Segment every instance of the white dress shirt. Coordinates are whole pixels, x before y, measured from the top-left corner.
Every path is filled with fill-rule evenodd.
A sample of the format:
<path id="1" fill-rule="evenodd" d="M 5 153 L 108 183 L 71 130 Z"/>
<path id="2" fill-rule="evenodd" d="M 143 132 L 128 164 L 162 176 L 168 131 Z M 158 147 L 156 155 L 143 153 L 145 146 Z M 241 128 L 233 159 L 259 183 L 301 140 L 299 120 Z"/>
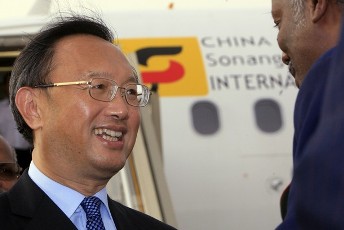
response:
<path id="1" fill-rule="evenodd" d="M 85 196 L 78 192 L 70 188 L 58 183 L 46 176 L 37 168 L 33 162 L 31 162 L 28 173 L 30 177 L 50 198 L 63 212 L 74 224 L 79 230 L 86 230 L 86 220 L 87 222 L 86 214 L 80 204 L 85 197 Z M 105 188 L 93 195 L 97 197 L 102 201 L 100 209 L 102 219 L 106 230 L 117 230 L 109 209 L 106 190 Z"/>

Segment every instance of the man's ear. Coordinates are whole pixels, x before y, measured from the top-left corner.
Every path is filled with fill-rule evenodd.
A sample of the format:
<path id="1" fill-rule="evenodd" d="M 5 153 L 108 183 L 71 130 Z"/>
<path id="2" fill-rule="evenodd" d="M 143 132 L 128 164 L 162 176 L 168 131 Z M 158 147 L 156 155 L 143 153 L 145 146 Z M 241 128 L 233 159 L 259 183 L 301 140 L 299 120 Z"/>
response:
<path id="1" fill-rule="evenodd" d="M 328 4 L 328 0 L 312 0 L 313 7 L 312 8 L 311 16 L 313 23 L 317 23 L 325 14 L 329 3 Z"/>
<path id="2" fill-rule="evenodd" d="M 15 101 L 17 107 L 20 113 L 29 127 L 34 130 L 40 127 L 41 127 L 42 120 L 41 119 L 41 115 L 38 106 L 38 91 L 35 89 L 28 87 L 22 87 L 17 91 Z"/>

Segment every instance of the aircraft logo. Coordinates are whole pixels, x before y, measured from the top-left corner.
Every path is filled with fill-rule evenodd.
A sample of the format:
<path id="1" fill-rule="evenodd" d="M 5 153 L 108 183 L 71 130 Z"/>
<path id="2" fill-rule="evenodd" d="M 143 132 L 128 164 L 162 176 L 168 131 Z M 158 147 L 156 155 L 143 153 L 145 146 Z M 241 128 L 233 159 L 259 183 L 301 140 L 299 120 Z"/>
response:
<path id="1" fill-rule="evenodd" d="M 205 70 L 200 49 L 197 38 L 187 37 L 181 38 L 155 38 L 121 39 L 119 43 L 123 51 L 128 54 L 135 52 L 143 83 L 148 84 L 152 84 L 157 83 L 159 86 L 159 96 L 203 96 L 208 94 L 208 88 Z"/>

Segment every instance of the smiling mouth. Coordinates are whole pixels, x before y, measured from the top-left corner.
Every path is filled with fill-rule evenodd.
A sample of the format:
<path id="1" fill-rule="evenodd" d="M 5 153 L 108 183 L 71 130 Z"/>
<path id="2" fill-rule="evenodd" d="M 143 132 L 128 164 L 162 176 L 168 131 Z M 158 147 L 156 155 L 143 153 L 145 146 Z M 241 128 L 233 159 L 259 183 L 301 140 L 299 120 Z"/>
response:
<path id="1" fill-rule="evenodd" d="M 123 133 L 121 132 L 108 129 L 102 128 L 98 128 L 94 130 L 95 135 L 99 136 L 108 141 L 118 141 L 122 139 L 123 135 Z"/>

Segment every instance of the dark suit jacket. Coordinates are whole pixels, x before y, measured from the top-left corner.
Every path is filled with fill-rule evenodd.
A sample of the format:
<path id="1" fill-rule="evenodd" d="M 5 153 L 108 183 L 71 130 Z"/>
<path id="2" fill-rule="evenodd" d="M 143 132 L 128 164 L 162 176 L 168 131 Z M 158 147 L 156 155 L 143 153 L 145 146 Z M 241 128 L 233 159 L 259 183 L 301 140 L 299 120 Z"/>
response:
<path id="1" fill-rule="evenodd" d="M 302 113 L 294 119 L 302 119 L 310 125 L 304 125 L 306 131 L 306 135 L 300 134 L 302 146 L 299 146 L 300 151 L 294 154 L 294 174 L 290 189 L 288 200 L 287 214 L 283 222 L 278 228 L 278 230 L 302 229 L 331 230 L 344 229 L 344 127 L 344 20 L 342 26 L 341 37 L 337 46 L 325 54 L 325 59 L 322 57 L 310 71 L 305 80 L 300 90 L 305 87 L 311 92 L 310 97 L 315 103 L 306 102 L 300 109 L 309 107 L 309 109 L 304 111 L 309 113 Z M 310 118 L 316 118 L 316 123 L 310 123 Z M 309 79 L 312 79 L 313 85 L 308 85 Z"/>
<path id="2" fill-rule="evenodd" d="M 293 164 L 294 168 L 292 181 L 281 198 L 280 202 L 283 221 L 277 228 L 279 230 L 302 229 L 318 229 L 316 224 L 314 228 L 309 226 L 305 227 L 303 220 L 304 215 L 308 211 L 301 211 L 304 213 L 299 216 L 300 200 L 302 204 L 309 201 L 316 203 L 317 199 L 313 200 L 313 192 L 301 195 L 300 189 L 310 182 L 316 181 L 312 175 L 306 181 L 305 178 L 301 180 L 299 178 L 305 174 L 300 172 L 300 170 L 309 170 L 310 168 L 303 163 L 306 155 L 305 151 L 319 124 L 320 116 L 320 112 L 323 104 L 324 90 L 327 83 L 327 78 L 329 77 L 331 68 L 331 62 L 333 61 L 334 49 L 328 51 L 317 60 L 308 73 L 303 82 L 297 97 L 294 112 L 294 124 L 295 130 L 293 148 Z M 302 220 L 299 220 L 300 216 Z"/>
<path id="3" fill-rule="evenodd" d="M 32 180 L 28 175 L 27 169 L 13 188 L 7 193 L 0 194 L 0 230 L 17 230 L 21 229 L 30 230 L 77 230 L 75 226 L 69 219 L 58 207 Z M 170 230 L 176 229 L 149 216 L 137 211 L 124 206 L 118 202 L 114 201 L 109 198 L 109 204 L 110 210 L 118 230 L 142 229 L 153 230 L 155 229 Z"/>

